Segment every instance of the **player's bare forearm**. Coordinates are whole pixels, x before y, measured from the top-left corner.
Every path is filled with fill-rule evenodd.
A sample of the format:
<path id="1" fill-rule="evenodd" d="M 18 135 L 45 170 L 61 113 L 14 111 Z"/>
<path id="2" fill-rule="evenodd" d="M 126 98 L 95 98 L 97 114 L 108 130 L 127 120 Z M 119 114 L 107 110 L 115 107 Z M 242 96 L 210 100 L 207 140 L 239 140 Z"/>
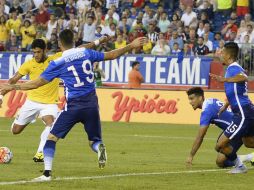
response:
<path id="1" fill-rule="evenodd" d="M 196 153 L 200 147 L 202 143 L 208 128 L 208 126 L 202 126 L 199 130 L 198 135 L 197 135 L 192 147 L 192 149 L 190 153 L 190 156 L 194 157 Z"/>
<path id="2" fill-rule="evenodd" d="M 247 82 L 248 81 L 248 77 L 246 75 L 242 74 L 239 74 L 233 77 L 227 78 L 226 77 L 225 82 L 239 83 L 237 82 Z"/>
<path id="3" fill-rule="evenodd" d="M 5 84 L 0 86 L 0 93 L 7 91 L 10 92 L 8 91 L 17 90 L 30 90 L 35 89 L 48 83 L 49 83 L 48 81 L 40 77 L 35 80 L 30 81 L 22 84 Z"/>
<path id="4" fill-rule="evenodd" d="M 20 81 L 18 80 L 24 76 L 22 75 L 21 74 L 17 72 L 18 73 L 14 73 L 16 74 L 8 80 L 8 84 L 12 85 L 18 83 L 16 82 Z M 3 96 L 9 92 L 11 90 L 3 90 L 5 89 L 1 90 L 1 95 L 3 95 Z"/>
<path id="5" fill-rule="evenodd" d="M 237 75 L 233 77 L 227 78 L 217 75 L 209 73 L 211 74 L 208 74 L 212 77 L 210 78 L 217 80 L 219 82 L 230 82 L 235 83 L 242 82 L 246 82 L 248 81 L 248 77 L 244 74 L 241 74 L 243 73 Z"/>
<path id="6" fill-rule="evenodd" d="M 119 49 L 113 50 L 109 52 L 106 52 L 104 55 L 104 60 L 111 60 L 115 59 L 119 57 L 127 52 L 128 52 L 133 49 L 132 45 L 130 44 L 125 47 Z"/>

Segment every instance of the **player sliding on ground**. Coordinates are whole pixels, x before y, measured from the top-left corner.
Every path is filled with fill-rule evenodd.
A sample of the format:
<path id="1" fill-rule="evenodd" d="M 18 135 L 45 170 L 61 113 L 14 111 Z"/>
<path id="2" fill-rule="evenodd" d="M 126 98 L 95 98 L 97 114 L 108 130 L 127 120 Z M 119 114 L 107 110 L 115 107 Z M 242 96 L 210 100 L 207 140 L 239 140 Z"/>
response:
<path id="1" fill-rule="evenodd" d="M 59 83 L 59 79 L 54 79 L 49 83 L 39 88 L 28 91 L 26 101 L 20 110 L 17 116 L 12 125 L 11 130 L 13 134 L 20 134 L 28 124 L 32 122 L 39 115 L 44 123 L 45 124 L 45 128 L 41 134 L 39 146 L 37 152 L 33 158 L 34 162 L 43 162 L 43 149 L 52 125 L 57 115 L 58 111 L 58 105 L 57 107 L 58 99 Z M 61 57 L 62 53 L 61 52 L 54 54 L 56 55 L 47 56 L 46 47 L 46 43 L 41 39 L 35 39 L 32 44 L 32 49 L 34 57 L 30 60 L 23 63 L 19 69 L 13 77 L 8 80 L 8 84 L 15 84 L 24 76 L 28 75 L 30 80 L 37 79 L 40 75 L 48 66 L 51 61 L 60 57 Z M 93 48 L 96 44 L 101 43 L 108 40 L 105 36 L 96 41 L 79 47 Z M 7 92 L 2 91 L 0 96 L 4 96 Z M 0 108 L 2 103 L 2 98 L 0 98 Z"/>
<path id="2" fill-rule="evenodd" d="M 216 147 L 216 150 L 226 155 L 228 159 L 234 162 L 235 168 L 230 171 L 230 173 L 243 173 L 247 172 L 247 168 L 241 161 L 237 155 L 233 150 L 231 143 L 234 143 L 241 139 L 246 147 L 250 148 L 254 148 L 254 107 L 250 100 L 248 96 L 247 88 L 248 84 L 248 78 L 243 68 L 239 65 L 237 61 L 239 50 L 239 48 L 237 44 L 233 42 L 225 43 L 222 53 L 223 64 L 227 66 L 225 77 L 210 74 L 211 78 L 224 83 L 225 91 L 227 98 L 228 102 L 221 108 L 220 113 L 226 110 L 230 104 L 233 114 L 233 118 L 230 124 L 218 140 Z"/>
<path id="3" fill-rule="evenodd" d="M 224 113 L 219 114 L 220 109 L 224 105 L 219 99 L 213 98 L 205 99 L 203 89 L 199 87 L 193 87 L 188 90 L 187 93 L 189 101 L 194 110 L 198 109 L 202 109 L 200 120 L 200 127 L 197 135 L 189 155 L 185 163 L 189 166 L 192 165 L 193 159 L 201 145 L 206 134 L 209 128 L 210 124 L 214 124 L 218 127 L 224 131 L 220 135 L 224 132 L 231 123 L 233 118 L 233 113 L 228 109 L 223 112 Z M 235 165 L 234 162 L 228 159 L 227 156 L 219 152 L 217 156 L 216 162 L 217 166 L 222 167 L 230 167 Z M 233 153 L 236 153 L 243 143 L 241 139 L 237 139 L 237 140 L 229 143 L 233 149 Z M 246 155 L 242 155 L 242 161 L 254 161 L 253 157 L 253 153 Z"/>
<path id="4" fill-rule="evenodd" d="M 57 118 L 51 130 L 43 150 L 44 154 L 44 171 L 42 176 L 34 179 L 36 181 L 46 181 L 51 180 L 51 176 L 52 164 L 55 152 L 56 143 L 59 138 L 64 138 L 75 124 L 80 122 L 84 124 L 84 128 L 88 136 L 90 145 L 93 151 L 97 152 L 98 156 L 98 162 L 100 169 L 105 166 L 107 158 L 105 146 L 102 141 L 101 132 L 101 126 L 98 105 L 98 101 L 95 89 L 93 67 L 93 63 L 105 60 L 112 60 L 135 48 L 141 47 L 145 42 L 147 38 L 137 38 L 130 44 L 123 48 L 104 53 L 99 52 L 83 48 L 74 48 L 74 36 L 71 30 L 65 29 L 59 35 L 59 46 L 63 52 L 62 57 L 52 61 L 47 69 L 43 72 L 39 78 L 20 85 L 1 85 L 0 92 L 4 91 L 7 92 L 13 90 L 29 90 L 37 88 L 47 84 L 56 78 L 62 79 L 64 83 L 67 102 L 64 109 Z"/>

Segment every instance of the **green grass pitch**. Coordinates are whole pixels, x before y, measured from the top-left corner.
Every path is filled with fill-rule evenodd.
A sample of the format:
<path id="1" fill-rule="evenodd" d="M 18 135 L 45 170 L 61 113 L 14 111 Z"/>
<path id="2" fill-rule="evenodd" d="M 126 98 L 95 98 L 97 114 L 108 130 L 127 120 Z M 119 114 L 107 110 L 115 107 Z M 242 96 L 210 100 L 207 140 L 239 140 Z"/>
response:
<path id="1" fill-rule="evenodd" d="M 43 168 L 43 164 L 33 163 L 32 158 L 37 149 L 40 134 L 43 129 L 43 125 L 39 120 L 25 129 L 22 134 L 14 136 L 10 132 L 10 127 L 12 120 L 0 118 L 0 146 L 7 146 L 12 150 L 14 157 L 10 164 L 0 164 L 0 190 L 33 190 L 38 189 L 45 190 L 52 189 L 70 190 L 74 189 L 97 190 L 173 190 L 199 190 L 207 190 L 228 189 L 232 190 L 241 189 L 252 189 L 254 184 L 254 170 L 249 163 L 247 165 L 250 169 L 247 174 L 233 175 L 227 174 L 225 170 L 218 169 L 215 164 L 216 153 L 214 148 L 217 137 L 220 132 L 217 128 L 211 126 L 200 150 L 194 159 L 194 164 L 192 168 L 185 168 L 185 161 L 189 152 L 197 132 L 198 126 L 186 125 L 160 124 L 128 123 L 123 123 L 103 122 L 103 137 L 107 148 L 108 156 L 108 163 L 105 169 L 100 170 L 97 165 L 97 155 L 89 149 L 87 137 L 81 125 L 76 125 L 64 140 L 61 140 L 57 143 L 55 159 L 53 165 L 53 176 L 55 180 L 50 182 L 38 183 L 30 183 L 6 185 L 1 185 L 6 182 L 28 181 L 40 175 Z M 253 151 L 252 149 L 241 148 L 240 153 L 243 154 Z"/>

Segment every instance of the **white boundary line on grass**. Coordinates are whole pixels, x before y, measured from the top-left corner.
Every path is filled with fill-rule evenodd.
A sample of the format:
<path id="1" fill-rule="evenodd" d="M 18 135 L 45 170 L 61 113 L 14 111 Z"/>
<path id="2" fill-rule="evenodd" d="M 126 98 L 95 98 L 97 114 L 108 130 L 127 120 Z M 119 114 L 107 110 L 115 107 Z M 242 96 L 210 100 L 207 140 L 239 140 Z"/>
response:
<path id="1" fill-rule="evenodd" d="M 156 175 L 160 175 L 179 174 L 184 174 L 199 173 L 218 172 L 222 171 L 224 172 L 229 170 L 227 169 L 208 169 L 206 170 L 195 170 L 177 171 L 173 171 L 159 172 L 135 173 L 117 174 L 108 175 L 94 176 L 75 177 L 60 177 L 54 178 L 50 181 L 59 181 L 78 180 L 85 180 L 98 179 L 113 178 L 120 177 L 139 176 L 145 176 Z M 22 181 L 16 181 L 4 182 L 0 182 L 0 186 L 3 185 L 13 185 L 20 184 L 35 183 L 39 183 L 31 180 L 24 180 Z"/>
<path id="2" fill-rule="evenodd" d="M 195 136 L 191 137 L 187 137 L 173 136 L 161 136 L 145 135 L 141 135 L 135 134 L 133 135 L 125 135 L 128 136 L 136 137 L 147 138 L 160 138 L 171 139 L 175 139 L 190 140 L 195 140 Z M 209 137 L 207 138 L 205 137 L 206 140 L 216 140 L 216 138 L 209 138 Z"/>

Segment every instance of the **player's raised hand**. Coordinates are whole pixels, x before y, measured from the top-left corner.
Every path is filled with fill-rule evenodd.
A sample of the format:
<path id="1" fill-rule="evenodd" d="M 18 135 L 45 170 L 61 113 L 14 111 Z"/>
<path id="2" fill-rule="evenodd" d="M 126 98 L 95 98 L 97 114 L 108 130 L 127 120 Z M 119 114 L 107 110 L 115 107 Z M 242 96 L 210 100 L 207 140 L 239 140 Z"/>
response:
<path id="1" fill-rule="evenodd" d="M 131 46 L 134 48 L 137 48 L 143 46 L 146 42 L 146 37 L 140 37 L 131 42 Z"/>
<path id="2" fill-rule="evenodd" d="M 213 79 L 219 82 L 225 82 L 226 81 L 225 77 L 224 77 L 210 73 L 209 74 L 211 78 L 212 79 Z"/>

